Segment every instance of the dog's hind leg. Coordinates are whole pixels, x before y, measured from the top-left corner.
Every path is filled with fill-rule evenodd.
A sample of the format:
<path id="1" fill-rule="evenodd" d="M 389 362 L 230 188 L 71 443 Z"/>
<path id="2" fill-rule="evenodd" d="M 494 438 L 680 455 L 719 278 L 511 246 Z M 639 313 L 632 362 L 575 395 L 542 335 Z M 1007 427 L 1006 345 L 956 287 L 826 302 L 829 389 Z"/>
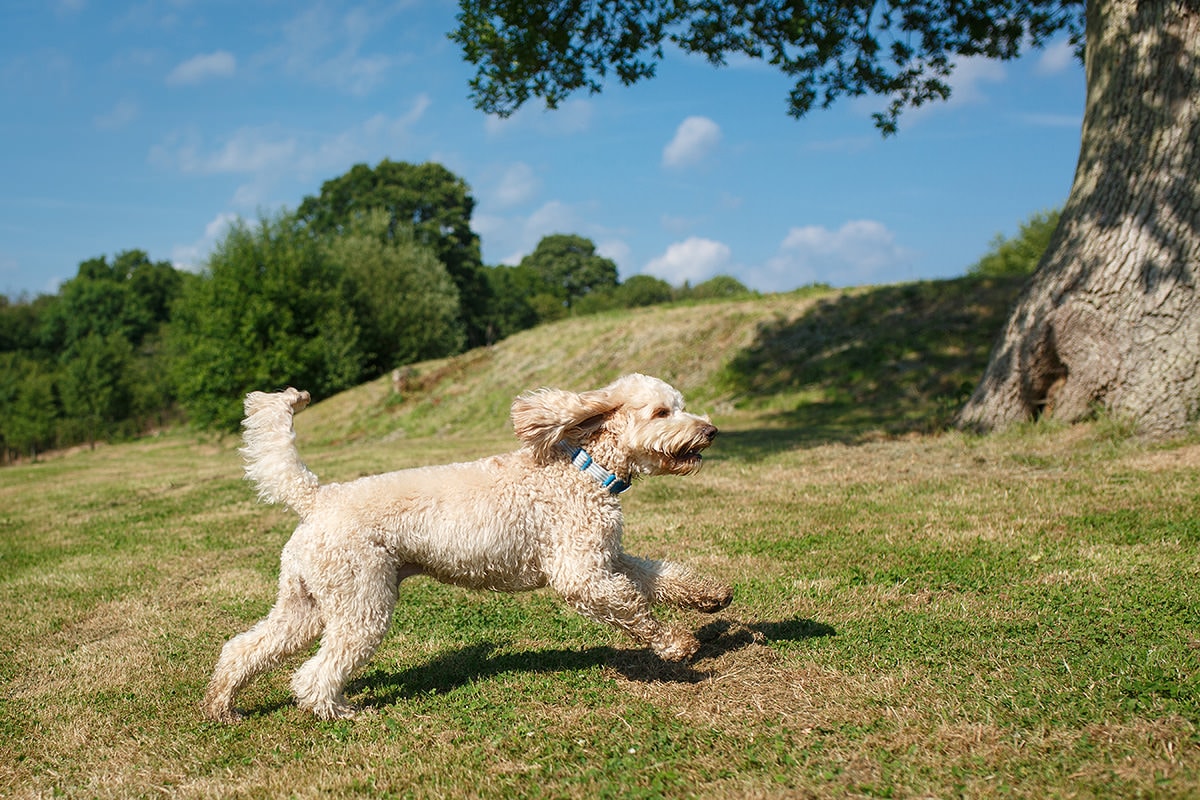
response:
<path id="1" fill-rule="evenodd" d="M 650 602 L 711 613 L 718 611 L 729 605 L 734 596 L 731 587 L 695 573 L 689 568 L 676 562 L 651 560 L 621 553 L 617 560 L 617 569 L 631 579 L 641 592 Z"/>
<path id="2" fill-rule="evenodd" d="M 218 721 L 233 722 L 241 718 L 233 706 L 236 693 L 257 675 L 272 668 L 289 656 L 309 646 L 321 632 L 321 621 L 316 604 L 297 575 L 286 573 L 280 578 L 280 592 L 275 605 L 266 617 L 249 630 L 230 640 L 223 648 L 207 690 L 203 705 L 206 716 Z"/>
<path id="3" fill-rule="evenodd" d="M 344 689 L 352 674 L 370 659 L 382 641 L 389 627 L 397 598 L 398 580 L 395 567 L 381 563 L 369 565 L 360 563 L 355 565 L 355 579 L 352 585 L 338 587 L 337 592 L 322 595 L 322 608 L 327 621 L 320 647 L 315 656 L 301 666 L 292 677 L 291 686 L 300 706 L 322 719 L 338 719 L 353 717 L 357 710 L 345 701 Z"/>

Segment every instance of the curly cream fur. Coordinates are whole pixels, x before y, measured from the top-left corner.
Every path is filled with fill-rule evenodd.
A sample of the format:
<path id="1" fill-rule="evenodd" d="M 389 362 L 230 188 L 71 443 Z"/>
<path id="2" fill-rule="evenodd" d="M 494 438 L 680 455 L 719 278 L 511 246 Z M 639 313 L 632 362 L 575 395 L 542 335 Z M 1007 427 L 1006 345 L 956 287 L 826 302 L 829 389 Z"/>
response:
<path id="1" fill-rule="evenodd" d="M 252 393 L 246 397 L 244 428 L 246 474 L 265 501 L 286 504 L 300 516 L 300 523 L 282 551 L 278 599 L 267 617 L 223 647 L 203 704 L 208 717 L 226 722 L 238 719 L 234 696 L 254 677 L 321 639 L 319 650 L 293 675 L 292 688 L 299 704 L 324 720 L 354 715 L 342 692 L 351 675 L 372 656 L 388 629 L 402 579 L 420 574 L 474 590 L 521 591 L 549 586 L 580 613 L 620 629 L 667 660 L 690 659 L 700 645 L 689 631 L 664 625 L 650 612 L 653 603 L 714 612 L 732 600 L 730 587 L 697 575 L 681 564 L 637 558 L 621 551 L 622 515 L 619 499 L 574 466 L 556 443 L 562 441 L 585 448 L 595 461 L 627 482 L 640 475 L 691 473 L 701 466 L 701 452 L 718 432 L 706 417 L 686 413 L 681 393 L 656 378 L 633 374 L 595 391 L 578 393 L 546 388 L 517 397 L 511 410 L 514 428 L 523 448 L 472 462 L 398 471 L 341 483 L 321 484 L 296 453 L 292 417 L 310 401 L 307 392 Z"/>

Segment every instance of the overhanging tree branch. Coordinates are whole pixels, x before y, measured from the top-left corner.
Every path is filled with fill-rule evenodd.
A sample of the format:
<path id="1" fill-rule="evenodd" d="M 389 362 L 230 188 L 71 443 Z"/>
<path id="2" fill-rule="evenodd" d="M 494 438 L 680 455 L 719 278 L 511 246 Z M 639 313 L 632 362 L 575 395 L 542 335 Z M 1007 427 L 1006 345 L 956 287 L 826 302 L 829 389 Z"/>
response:
<path id="1" fill-rule="evenodd" d="M 1078 45 L 1083 39 L 1082 0 L 1033 0 L 1029 2 L 994 2 L 945 0 L 805 2 L 801 0 L 564 0 L 546 4 L 504 0 L 460 0 L 457 29 L 449 34 L 478 71 L 470 83 L 471 95 L 478 109 L 505 117 L 536 97 L 552 109 L 576 91 L 601 92 L 612 74 L 625 86 L 654 76 L 667 46 L 701 56 L 715 66 L 723 66 L 731 55 L 767 62 L 794 81 L 787 99 L 787 113 L 799 119 L 815 107 L 827 108 L 841 98 L 875 94 L 888 100 L 886 109 L 874 115 L 876 126 L 885 134 L 894 133 L 903 110 L 950 97 L 950 79 L 957 58 L 977 56 L 1008 60 L 1066 30 Z"/>

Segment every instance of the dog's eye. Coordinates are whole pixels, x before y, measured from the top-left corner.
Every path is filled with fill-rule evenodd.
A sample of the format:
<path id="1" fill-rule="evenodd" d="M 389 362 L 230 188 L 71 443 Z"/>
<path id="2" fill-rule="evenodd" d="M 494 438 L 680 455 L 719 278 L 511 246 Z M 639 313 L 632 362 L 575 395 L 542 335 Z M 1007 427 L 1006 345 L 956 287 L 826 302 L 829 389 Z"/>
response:
<path id="1" fill-rule="evenodd" d="M 653 416 L 656 418 L 665 418 L 670 416 L 670 410 L 664 407 L 660 407 L 655 411 Z"/>

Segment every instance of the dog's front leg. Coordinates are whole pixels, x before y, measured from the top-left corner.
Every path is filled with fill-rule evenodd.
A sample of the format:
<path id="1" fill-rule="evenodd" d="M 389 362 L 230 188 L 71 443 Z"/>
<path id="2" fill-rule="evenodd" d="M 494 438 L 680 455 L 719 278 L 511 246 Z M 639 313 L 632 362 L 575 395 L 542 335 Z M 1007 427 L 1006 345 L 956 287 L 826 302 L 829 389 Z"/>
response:
<path id="1" fill-rule="evenodd" d="M 686 566 L 677 562 L 650 560 L 622 553 L 617 558 L 617 569 L 629 577 L 652 603 L 659 603 L 709 613 L 717 612 L 729 605 L 733 598 L 732 587 L 696 573 Z"/>
<path id="2" fill-rule="evenodd" d="M 551 579 L 551 584 L 567 603 L 585 616 L 618 628 L 637 640 L 649 645 L 659 657 L 669 661 L 683 661 L 694 655 L 699 648 L 699 641 L 688 631 L 667 626 L 653 616 L 647 598 L 627 575 L 597 567 L 584 573 L 561 574 Z"/>

